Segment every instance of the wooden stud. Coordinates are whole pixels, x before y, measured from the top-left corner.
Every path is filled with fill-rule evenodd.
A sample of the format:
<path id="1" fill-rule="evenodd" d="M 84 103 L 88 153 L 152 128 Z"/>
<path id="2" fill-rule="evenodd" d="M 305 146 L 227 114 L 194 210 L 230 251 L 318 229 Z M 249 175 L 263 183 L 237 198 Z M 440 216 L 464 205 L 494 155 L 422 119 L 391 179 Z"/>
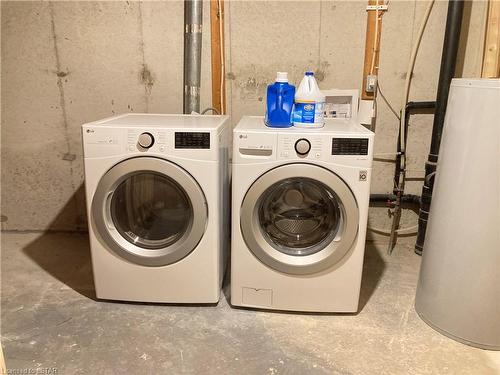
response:
<path id="1" fill-rule="evenodd" d="M 218 110 L 220 114 L 226 113 L 225 77 L 222 76 L 223 72 L 222 65 L 224 61 L 224 0 L 210 0 L 211 38 L 211 56 L 212 78 L 212 106 Z"/>
<path id="2" fill-rule="evenodd" d="M 367 13 L 367 23 L 365 47 L 365 52 L 362 87 L 361 90 L 363 100 L 374 100 L 375 97 L 375 93 L 367 92 L 365 90 L 367 77 L 370 73 L 373 55 L 375 54 L 375 65 L 373 73 L 374 75 L 378 74 L 379 55 L 380 47 L 380 40 L 383 10 L 379 10 L 378 28 L 377 35 L 375 35 L 376 10 L 369 10 Z M 375 6 L 378 2 L 375 0 L 368 0 L 368 6 Z M 374 43 L 376 37 L 378 39 L 377 50 L 374 52 Z M 379 0 L 377 5 L 385 5 L 385 0 Z"/>
<path id="3" fill-rule="evenodd" d="M 489 5 L 486 26 L 485 45 L 483 58 L 482 75 L 483 78 L 500 78 L 500 1 L 496 0 L 490 0 Z"/>
<path id="4" fill-rule="evenodd" d="M 7 374 L 7 370 L 6 366 L 3 351 L 3 349 L 0 343 L 0 374 Z"/>

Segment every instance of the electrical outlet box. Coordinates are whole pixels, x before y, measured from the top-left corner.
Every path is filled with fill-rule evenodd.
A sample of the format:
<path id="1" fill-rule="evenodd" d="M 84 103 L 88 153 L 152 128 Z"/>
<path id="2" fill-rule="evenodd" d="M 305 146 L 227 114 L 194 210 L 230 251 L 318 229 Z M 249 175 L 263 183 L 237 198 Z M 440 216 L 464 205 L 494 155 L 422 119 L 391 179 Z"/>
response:
<path id="1" fill-rule="evenodd" d="M 366 84 L 365 91 L 370 93 L 374 93 L 376 91 L 377 83 L 377 76 L 375 75 L 368 75 L 366 79 Z"/>

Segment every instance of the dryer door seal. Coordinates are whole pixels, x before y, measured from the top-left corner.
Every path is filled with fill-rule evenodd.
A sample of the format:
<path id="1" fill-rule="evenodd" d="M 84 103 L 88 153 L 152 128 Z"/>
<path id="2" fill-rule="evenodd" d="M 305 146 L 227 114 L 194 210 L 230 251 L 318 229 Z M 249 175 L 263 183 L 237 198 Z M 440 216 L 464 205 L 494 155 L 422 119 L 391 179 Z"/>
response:
<path id="1" fill-rule="evenodd" d="M 355 197 L 345 182 L 332 172 L 320 166 L 302 163 L 296 163 L 278 167 L 266 173 L 254 182 L 245 195 L 241 209 L 241 230 L 245 241 L 252 253 L 262 262 L 273 269 L 290 274 L 306 274 L 317 273 L 338 263 L 351 249 L 358 232 L 359 214 Z"/>
<path id="2" fill-rule="evenodd" d="M 123 161 L 111 168 L 100 180 L 93 199 L 91 211 L 93 227 L 107 247 L 117 255 L 131 262 L 146 266 L 163 266 L 177 262 L 193 251 L 201 239 L 206 229 L 208 215 L 206 199 L 201 189 L 191 175 L 178 166 L 165 160 L 151 157 L 138 157 Z"/>

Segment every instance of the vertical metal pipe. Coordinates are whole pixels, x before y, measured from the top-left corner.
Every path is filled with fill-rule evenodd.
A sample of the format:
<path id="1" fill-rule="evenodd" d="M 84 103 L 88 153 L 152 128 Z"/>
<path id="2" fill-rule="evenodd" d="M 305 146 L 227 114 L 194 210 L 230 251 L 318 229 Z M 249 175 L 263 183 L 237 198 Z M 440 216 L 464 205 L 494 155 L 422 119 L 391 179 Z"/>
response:
<path id="1" fill-rule="evenodd" d="M 194 111 L 200 113 L 200 97 L 201 73 L 202 30 L 203 10 L 203 0 L 185 0 L 184 5 L 184 91 L 183 110 L 186 115 Z"/>
<path id="2" fill-rule="evenodd" d="M 435 113 L 434 117 L 430 151 L 425 168 L 425 175 L 426 175 L 421 197 L 422 201 L 419 216 L 419 226 L 415 251 L 418 254 L 422 254 L 425 237 L 428 215 L 430 208 L 436 168 L 438 160 L 439 150 L 447 106 L 450 85 L 455 73 L 459 44 L 464 5 L 464 0 L 449 0 L 445 33 L 438 86 Z"/>

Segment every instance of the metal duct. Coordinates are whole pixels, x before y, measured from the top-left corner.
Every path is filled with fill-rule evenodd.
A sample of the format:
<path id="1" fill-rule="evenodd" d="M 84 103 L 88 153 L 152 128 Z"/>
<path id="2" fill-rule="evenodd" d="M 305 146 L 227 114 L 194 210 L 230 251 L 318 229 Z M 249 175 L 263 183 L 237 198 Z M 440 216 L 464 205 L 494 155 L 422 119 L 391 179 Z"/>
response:
<path id="1" fill-rule="evenodd" d="M 201 66 L 202 40 L 203 0 L 185 0 L 184 5 L 184 91 L 183 110 L 186 115 L 194 111 L 200 113 L 200 107 Z"/>

